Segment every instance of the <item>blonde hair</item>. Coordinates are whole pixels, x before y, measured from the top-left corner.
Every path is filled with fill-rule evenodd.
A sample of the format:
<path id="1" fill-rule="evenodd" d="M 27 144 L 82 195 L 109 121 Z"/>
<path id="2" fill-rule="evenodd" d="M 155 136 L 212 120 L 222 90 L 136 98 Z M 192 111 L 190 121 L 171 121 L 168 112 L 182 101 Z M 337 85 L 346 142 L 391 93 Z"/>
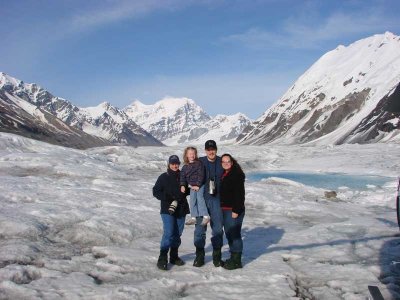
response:
<path id="1" fill-rule="evenodd" d="M 184 164 L 189 164 L 189 161 L 187 157 L 187 153 L 189 150 L 193 150 L 195 154 L 195 160 L 198 160 L 197 151 L 198 150 L 194 147 L 190 146 L 188 147 L 186 147 L 184 151 L 183 158 Z"/>

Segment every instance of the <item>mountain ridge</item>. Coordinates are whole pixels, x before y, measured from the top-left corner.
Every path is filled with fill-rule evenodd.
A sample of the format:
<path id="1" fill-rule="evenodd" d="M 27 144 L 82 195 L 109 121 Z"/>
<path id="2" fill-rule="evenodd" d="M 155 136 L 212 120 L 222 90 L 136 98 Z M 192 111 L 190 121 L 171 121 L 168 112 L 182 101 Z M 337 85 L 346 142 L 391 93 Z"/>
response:
<path id="1" fill-rule="evenodd" d="M 62 142 L 57 139 L 57 134 L 49 132 L 54 125 L 52 123 L 64 123 L 56 131 L 62 127 L 66 128 L 70 131 L 76 129 L 78 133 L 82 132 L 82 138 L 89 141 L 78 147 L 83 148 L 116 144 L 119 145 L 142 146 L 159 146 L 164 145 L 131 120 L 120 110 L 107 103 L 102 103 L 99 105 L 96 113 L 95 109 L 83 109 L 76 106 L 67 100 L 62 98 L 53 96 L 51 93 L 34 83 L 27 84 L 20 80 L 1 72 L 0 75 L 0 88 L 1 96 L 0 101 L 2 109 L 8 112 L 3 114 L 1 119 L 3 126 L 0 127 L 1 131 L 14 132 L 20 134 L 24 133 L 30 137 L 35 138 L 35 131 L 37 140 L 43 139 L 43 134 L 54 136 L 50 139 L 44 139 L 47 141 L 73 147 L 77 147 L 77 143 L 72 141 L 68 144 L 68 132 Z M 48 117 L 38 119 L 34 111 L 40 111 Z M 22 114 L 24 116 L 17 123 L 12 119 Z M 53 116 L 58 120 L 50 120 L 49 114 Z"/>
<path id="2" fill-rule="evenodd" d="M 378 124 L 374 124 L 375 136 L 367 135 L 355 131 L 358 125 L 375 109 L 379 102 L 400 84 L 400 38 L 392 33 L 386 33 L 366 38 L 355 42 L 346 47 L 340 46 L 322 55 L 283 95 L 279 100 L 268 109 L 250 126 L 244 130 L 237 140 L 240 144 L 264 144 L 268 143 L 289 144 L 325 144 L 364 143 L 382 141 L 387 141 L 382 133 Z M 396 140 L 400 139 L 398 132 L 399 126 L 398 121 L 390 140 Z M 398 120 L 400 112 L 392 112 Z"/>
<path id="3" fill-rule="evenodd" d="M 205 112 L 194 100 L 184 97 L 180 98 L 176 98 L 168 96 L 160 100 L 153 104 L 148 105 L 136 100 L 130 105 L 124 108 L 124 111 L 136 122 L 157 138 L 167 145 L 188 144 L 199 144 L 208 139 L 214 139 L 218 142 L 223 143 L 233 143 L 243 128 L 250 124 L 251 120 L 242 113 L 237 113 L 231 116 L 219 115 L 212 117 Z"/>

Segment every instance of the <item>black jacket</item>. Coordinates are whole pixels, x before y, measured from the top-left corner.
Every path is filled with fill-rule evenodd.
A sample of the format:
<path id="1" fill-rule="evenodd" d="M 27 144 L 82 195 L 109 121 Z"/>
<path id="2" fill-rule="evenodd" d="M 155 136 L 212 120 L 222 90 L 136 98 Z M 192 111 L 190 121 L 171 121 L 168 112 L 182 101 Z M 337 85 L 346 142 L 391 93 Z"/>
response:
<path id="1" fill-rule="evenodd" d="M 189 213 L 189 207 L 186 198 L 187 194 L 181 193 L 180 188 L 179 179 L 180 181 L 180 172 L 175 172 L 169 169 L 167 171 L 159 176 L 153 188 L 153 196 L 161 201 L 161 205 L 160 214 L 169 214 L 168 210 L 169 206 L 173 200 L 178 200 L 178 206 L 173 216 L 178 217 L 183 217 Z"/>
<path id="2" fill-rule="evenodd" d="M 242 213 L 245 209 L 244 203 L 245 201 L 245 186 L 244 188 L 245 175 L 236 168 L 234 166 L 229 173 L 225 176 L 223 178 L 221 182 L 220 197 L 221 203 L 221 207 L 228 207 L 232 208 L 232 212 L 238 213 L 238 214 Z"/>

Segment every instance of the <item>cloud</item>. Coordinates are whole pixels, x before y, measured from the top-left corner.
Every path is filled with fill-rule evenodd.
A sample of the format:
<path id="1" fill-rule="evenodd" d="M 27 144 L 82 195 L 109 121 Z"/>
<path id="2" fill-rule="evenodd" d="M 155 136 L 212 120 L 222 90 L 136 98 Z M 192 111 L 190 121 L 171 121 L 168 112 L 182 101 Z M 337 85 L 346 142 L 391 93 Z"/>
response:
<path id="1" fill-rule="evenodd" d="M 72 0 L 64 3 L 60 2 L 55 4 L 43 2 L 31 8 L 32 12 L 28 13 L 29 9 L 23 9 L 20 5 L 14 4 L 9 10 L 7 18 L 0 18 L 3 27 L 9 27 L 2 38 L 7 46 L 0 49 L 0 57 L 6 58 L 2 64 L 3 70 L 37 68 L 36 62 L 49 51 L 53 51 L 55 45 L 59 45 L 63 43 L 69 38 L 82 35 L 108 25 L 130 19 L 145 17 L 160 11 L 173 12 L 194 5 L 207 5 L 209 0 L 201 0 L 197 2 L 193 0 L 105 0 L 101 1 L 95 0 L 78 1 L 80 0 Z M 18 57 L 18 59 L 8 59 L 8 57 Z"/>
<path id="2" fill-rule="evenodd" d="M 101 7 L 94 9 L 90 9 L 71 16 L 67 21 L 69 29 L 73 32 L 86 31 L 94 29 L 108 24 L 122 21 L 133 18 L 140 18 L 155 12 L 166 10 L 172 11 L 184 8 L 193 4 L 195 0 L 148 0 L 144 1 L 138 0 L 121 0 L 117 1 L 108 1 Z"/>
<path id="3" fill-rule="evenodd" d="M 351 13 L 336 12 L 326 17 L 320 16 L 316 19 L 310 20 L 304 17 L 286 19 L 282 24 L 281 29 L 272 31 L 258 27 L 253 27 L 242 33 L 234 34 L 221 38 L 222 43 L 239 43 L 249 48 L 264 50 L 270 48 L 279 48 L 286 47 L 294 49 L 303 49 L 318 48 L 322 43 L 338 39 L 349 38 L 355 35 L 382 33 L 393 28 L 400 29 L 400 22 L 398 18 L 391 18 L 379 11 L 372 9 Z"/>

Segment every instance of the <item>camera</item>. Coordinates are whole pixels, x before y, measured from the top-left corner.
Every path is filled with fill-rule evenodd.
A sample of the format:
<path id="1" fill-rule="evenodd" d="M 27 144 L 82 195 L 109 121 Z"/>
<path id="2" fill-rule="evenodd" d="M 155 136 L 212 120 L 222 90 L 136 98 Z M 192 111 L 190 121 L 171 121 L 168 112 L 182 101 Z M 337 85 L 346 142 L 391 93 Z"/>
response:
<path id="1" fill-rule="evenodd" d="M 168 209 L 169 214 L 172 214 L 170 215 L 174 214 L 178 205 L 178 204 L 177 200 L 173 200 Z"/>
<path id="2" fill-rule="evenodd" d="M 211 179 L 209 181 L 209 193 L 210 195 L 214 195 L 216 192 L 215 181 Z"/>

